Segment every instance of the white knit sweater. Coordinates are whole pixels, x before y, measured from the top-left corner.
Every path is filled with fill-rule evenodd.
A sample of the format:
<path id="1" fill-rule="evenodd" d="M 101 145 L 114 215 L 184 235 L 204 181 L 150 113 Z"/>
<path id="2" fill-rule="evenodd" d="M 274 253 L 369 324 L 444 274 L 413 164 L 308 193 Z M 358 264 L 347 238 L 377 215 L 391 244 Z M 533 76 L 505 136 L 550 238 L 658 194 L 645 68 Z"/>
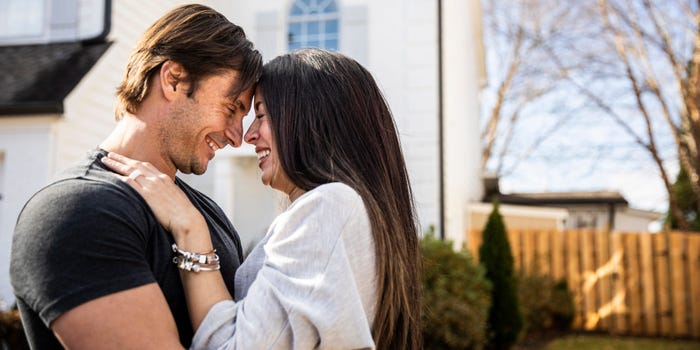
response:
<path id="1" fill-rule="evenodd" d="M 371 330 L 376 308 L 375 252 L 368 216 L 361 197 L 349 186 L 339 183 L 332 183 L 317 187 L 298 198 L 285 212 L 275 219 L 265 237 L 251 253 L 237 273 L 236 294 L 238 302 L 230 301 L 219 302 L 210 310 L 195 335 L 191 349 L 374 349 Z"/>

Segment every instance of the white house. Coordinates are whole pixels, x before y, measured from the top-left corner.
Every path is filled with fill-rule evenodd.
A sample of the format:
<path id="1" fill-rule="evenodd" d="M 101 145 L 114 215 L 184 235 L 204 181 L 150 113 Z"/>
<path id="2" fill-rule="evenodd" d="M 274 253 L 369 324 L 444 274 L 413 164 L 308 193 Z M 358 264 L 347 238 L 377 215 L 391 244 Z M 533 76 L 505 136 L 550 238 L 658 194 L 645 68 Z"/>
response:
<path id="1" fill-rule="evenodd" d="M 485 80 L 481 34 L 481 12 L 478 0 L 269 0 L 265 1 L 211 0 L 200 2 L 213 7 L 243 27 L 267 60 L 297 47 L 316 46 L 339 51 L 355 58 L 373 73 L 392 109 L 398 126 L 416 200 L 421 229 L 433 225 L 460 246 L 468 224 L 467 205 L 482 198 L 479 155 L 479 91 Z M 0 298 L 12 300 L 8 275 L 9 253 L 15 220 L 26 200 L 60 170 L 82 157 L 85 151 L 96 146 L 115 125 L 113 115 L 114 91 L 121 79 L 129 52 L 146 27 L 170 8 L 191 1 L 85 0 L 0 0 Z M 261 185 L 252 147 L 221 150 L 204 176 L 184 176 L 189 182 L 214 198 L 225 210 L 248 246 L 258 239 L 272 220 L 286 205 L 284 199 Z"/>

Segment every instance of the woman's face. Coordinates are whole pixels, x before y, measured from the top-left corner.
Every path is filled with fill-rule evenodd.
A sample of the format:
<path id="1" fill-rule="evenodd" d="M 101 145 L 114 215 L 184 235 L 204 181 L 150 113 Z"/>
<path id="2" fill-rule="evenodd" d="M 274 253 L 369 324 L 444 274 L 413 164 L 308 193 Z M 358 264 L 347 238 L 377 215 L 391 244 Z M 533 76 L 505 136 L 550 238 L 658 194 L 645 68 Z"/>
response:
<path id="1" fill-rule="evenodd" d="M 268 112 L 265 104 L 264 97 L 261 93 L 260 88 L 255 91 L 254 106 L 255 118 L 251 124 L 244 137 L 246 142 L 255 146 L 255 151 L 258 158 L 258 165 L 262 172 L 261 177 L 263 184 L 285 193 L 289 196 L 292 201 L 298 197 L 300 189 L 292 183 L 283 169 L 280 163 L 278 150 L 273 136 Z"/>

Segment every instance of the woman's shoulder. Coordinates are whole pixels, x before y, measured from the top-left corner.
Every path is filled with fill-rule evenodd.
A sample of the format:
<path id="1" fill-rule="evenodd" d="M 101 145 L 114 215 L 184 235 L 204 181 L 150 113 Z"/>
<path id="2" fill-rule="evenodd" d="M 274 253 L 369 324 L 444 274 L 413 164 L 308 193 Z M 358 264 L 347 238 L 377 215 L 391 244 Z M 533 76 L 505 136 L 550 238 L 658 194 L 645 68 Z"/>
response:
<path id="1" fill-rule="evenodd" d="M 323 184 L 309 191 L 300 197 L 299 200 L 310 201 L 332 202 L 341 201 L 356 201 L 361 200 L 360 196 L 353 188 L 346 184 L 339 182 L 333 182 L 331 183 Z"/>
<path id="2" fill-rule="evenodd" d="M 280 215 L 275 221 L 275 223 L 287 223 L 300 220 L 305 221 L 310 219 L 325 222 L 329 220 L 338 223 L 346 220 L 353 216 L 357 216 L 364 212 L 364 207 L 362 199 L 358 193 L 351 187 L 346 184 L 338 182 L 334 182 L 321 185 L 305 193 L 292 203 L 286 212 Z"/>

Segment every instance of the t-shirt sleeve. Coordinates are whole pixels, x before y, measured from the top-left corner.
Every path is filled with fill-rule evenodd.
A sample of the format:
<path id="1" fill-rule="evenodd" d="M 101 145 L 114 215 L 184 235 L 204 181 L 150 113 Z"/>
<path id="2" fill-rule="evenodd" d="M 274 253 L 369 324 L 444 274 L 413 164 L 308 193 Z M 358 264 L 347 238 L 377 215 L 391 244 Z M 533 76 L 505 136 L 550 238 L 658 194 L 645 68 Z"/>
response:
<path id="1" fill-rule="evenodd" d="M 149 209 L 136 193 L 130 189 L 93 181 L 66 180 L 43 189 L 35 195 L 25 206 L 17 221 L 11 256 L 11 277 L 14 290 L 40 317 L 47 326 L 62 313 L 93 299 L 155 281 L 145 256 L 149 233 L 154 227 L 154 221 L 148 214 Z"/>
<path id="2" fill-rule="evenodd" d="M 370 330 L 371 321 L 367 319 L 346 247 L 342 238 L 344 234 L 359 232 L 370 237 L 368 220 L 361 198 L 347 186 L 338 191 L 316 192 L 297 200 L 288 211 L 275 220 L 271 228 L 271 235 L 264 247 L 265 261 L 246 297 L 238 303 L 227 301 L 216 304 L 208 314 L 195 335 L 192 347 L 205 349 L 222 348 L 240 349 L 255 348 L 374 348 Z M 374 270 L 374 259 L 368 259 L 369 266 L 364 266 L 370 275 Z"/>

